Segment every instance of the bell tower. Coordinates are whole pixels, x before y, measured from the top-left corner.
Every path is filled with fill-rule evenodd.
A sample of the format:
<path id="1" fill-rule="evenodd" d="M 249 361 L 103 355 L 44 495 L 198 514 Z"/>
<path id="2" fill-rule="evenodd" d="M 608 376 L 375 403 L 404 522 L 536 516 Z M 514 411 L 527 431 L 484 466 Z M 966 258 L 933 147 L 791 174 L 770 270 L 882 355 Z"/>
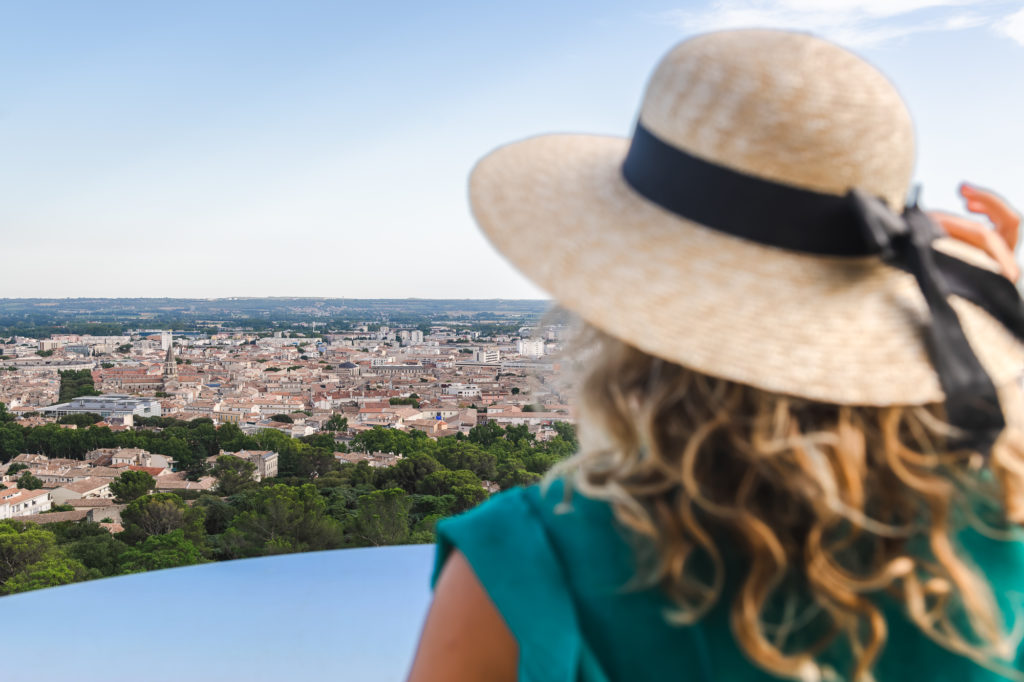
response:
<path id="1" fill-rule="evenodd" d="M 163 376 L 166 378 L 177 378 L 177 373 L 176 362 L 173 353 L 173 345 L 169 345 L 167 351 L 163 365 Z"/>

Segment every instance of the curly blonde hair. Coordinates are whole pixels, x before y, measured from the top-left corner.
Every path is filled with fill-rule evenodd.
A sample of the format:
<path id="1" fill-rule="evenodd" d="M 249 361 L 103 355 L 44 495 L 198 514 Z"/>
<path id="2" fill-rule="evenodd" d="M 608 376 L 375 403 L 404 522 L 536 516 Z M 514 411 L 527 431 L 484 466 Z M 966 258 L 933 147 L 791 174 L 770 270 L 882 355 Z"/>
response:
<path id="1" fill-rule="evenodd" d="M 887 621 L 876 597 L 884 593 L 896 600 L 923 634 L 946 648 L 1005 675 L 1022 677 L 1012 669 L 1015 646 L 1006 631 L 989 584 L 956 549 L 955 535 L 964 523 L 980 524 L 987 533 L 1004 531 L 1024 517 L 1024 453 L 1019 432 L 1008 427 L 987 460 L 976 453 L 946 449 L 952 429 L 941 420 L 941 406 L 864 407 L 828 404 L 775 394 L 705 375 L 646 354 L 586 325 L 580 336 L 587 360 L 578 379 L 581 452 L 553 471 L 586 497 L 608 500 L 620 522 L 651 551 L 639 558 L 638 584 L 661 587 L 675 605 L 668 618 L 679 625 L 696 623 L 725 596 L 726 569 L 745 568 L 729 604 L 732 629 L 741 649 L 755 664 L 775 675 L 797 679 L 818 679 L 836 674 L 822 662 L 822 654 L 837 644 L 852 655 L 852 669 L 841 673 L 855 680 L 869 680 L 887 638 Z"/>

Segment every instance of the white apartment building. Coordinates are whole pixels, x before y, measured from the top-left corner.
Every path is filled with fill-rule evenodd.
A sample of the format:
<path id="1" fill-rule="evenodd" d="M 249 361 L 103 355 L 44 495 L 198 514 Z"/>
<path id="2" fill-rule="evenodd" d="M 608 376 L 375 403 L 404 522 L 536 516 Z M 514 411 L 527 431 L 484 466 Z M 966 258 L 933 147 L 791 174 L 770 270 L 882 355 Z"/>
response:
<path id="1" fill-rule="evenodd" d="M 541 357 L 545 354 L 545 344 L 543 340 L 539 339 L 527 339 L 523 340 L 519 340 L 517 344 L 517 351 L 519 355 L 523 356 L 536 358 Z"/>
<path id="2" fill-rule="evenodd" d="M 481 395 L 481 390 L 479 386 L 475 384 L 452 383 L 443 388 L 443 394 L 447 395 L 451 395 L 459 397 L 477 397 Z"/>
<path id="3" fill-rule="evenodd" d="M 500 351 L 496 349 L 489 349 L 485 350 L 477 350 L 474 354 L 474 361 L 487 364 L 498 364 L 500 361 Z"/>
<path id="4" fill-rule="evenodd" d="M 0 491 L 0 520 L 41 513 L 51 509 L 53 500 L 49 490 L 42 489 L 36 490 L 26 490 L 15 488 Z"/>
<path id="5" fill-rule="evenodd" d="M 115 497 L 109 487 L 109 485 L 113 478 L 90 477 L 57 487 L 51 491 L 52 500 L 59 504 L 64 504 L 73 499 L 91 499 L 95 498 L 106 499 Z"/>

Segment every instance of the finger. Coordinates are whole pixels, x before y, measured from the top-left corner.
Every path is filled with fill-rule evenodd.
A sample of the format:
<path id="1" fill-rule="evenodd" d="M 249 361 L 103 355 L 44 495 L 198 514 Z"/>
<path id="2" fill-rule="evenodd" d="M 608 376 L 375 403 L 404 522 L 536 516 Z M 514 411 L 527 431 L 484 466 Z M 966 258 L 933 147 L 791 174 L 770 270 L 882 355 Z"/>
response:
<path id="1" fill-rule="evenodd" d="M 939 224 L 951 237 L 969 244 L 984 251 L 987 235 L 991 230 L 982 223 L 950 214 L 934 211 L 928 215 Z"/>
<path id="2" fill-rule="evenodd" d="M 1000 272 L 1014 283 L 1021 275 L 1012 252 L 1004 240 L 982 223 L 957 216 L 938 212 L 930 212 L 930 216 L 952 237 L 984 251 L 999 266 Z"/>
<path id="3" fill-rule="evenodd" d="M 963 183 L 961 187 L 961 194 L 967 201 L 967 207 L 971 212 L 982 213 L 988 216 L 1011 249 L 1015 249 L 1019 236 L 1020 216 L 999 196 L 989 191 Z"/>

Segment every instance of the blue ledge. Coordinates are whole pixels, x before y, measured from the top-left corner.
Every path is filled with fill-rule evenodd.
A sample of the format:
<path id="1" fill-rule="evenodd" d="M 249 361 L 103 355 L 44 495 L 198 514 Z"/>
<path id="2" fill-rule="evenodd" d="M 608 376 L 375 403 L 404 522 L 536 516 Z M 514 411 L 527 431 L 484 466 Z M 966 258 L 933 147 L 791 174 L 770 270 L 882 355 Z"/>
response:
<path id="1" fill-rule="evenodd" d="M 429 602 L 429 582 L 433 546 L 413 546 L 342 550 L 216 563 L 87 582 L 0 598 L 0 610 L 5 618 L 3 679 L 72 680 L 79 682 L 194 682 L 312 680 L 387 682 L 405 679 Z"/>

